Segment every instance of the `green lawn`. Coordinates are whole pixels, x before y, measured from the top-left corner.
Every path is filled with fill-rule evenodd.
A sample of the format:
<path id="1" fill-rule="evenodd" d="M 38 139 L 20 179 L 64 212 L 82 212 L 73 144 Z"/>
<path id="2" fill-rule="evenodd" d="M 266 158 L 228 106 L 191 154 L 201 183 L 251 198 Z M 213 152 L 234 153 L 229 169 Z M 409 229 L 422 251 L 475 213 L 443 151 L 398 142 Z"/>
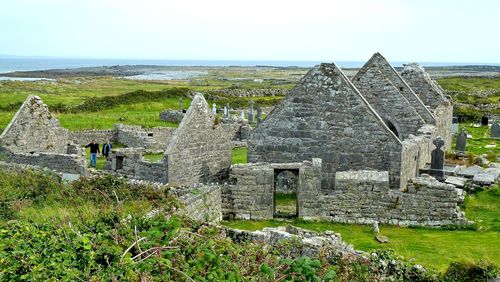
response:
<path id="1" fill-rule="evenodd" d="M 312 230 L 321 231 L 332 230 L 341 234 L 343 239 L 359 250 L 368 251 L 379 249 L 394 249 L 396 253 L 408 259 L 412 258 L 426 267 L 439 271 L 444 271 L 451 261 L 476 261 L 484 258 L 500 266 L 500 206 L 498 201 L 500 194 L 500 187 L 480 192 L 476 195 L 467 197 L 465 205 L 466 216 L 470 219 L 476 221 L 479 227 L 477 231 L 457 231 L 420 228 L 409 228 L 384 225 L 380 226 L 380 232 L 388 237 L 390 241 L 388 244 L 380 244 L 375 241 L 370 225 L 354 225 L 325 222 L 319 222 L 305 221 L 298 219 L 292 222 L 293 225 Z M 222 222 L 223 224 L 230 227 L 248 230 L 259 230 L 264 227 L 285 225 L 290 223 L 276 220 L 256 221 L 239 220 Z"/>
<path id="2" fill-rule="evenodd" d="M 489 154 L 493 154 L 500 155 L 500 142 L 497 146 L 497 140 L 493 139 L 490 139 L 490 127 L 484 126 L 474 127 L 472 123 L 465 124 L 459 124 L 459 132 L 464 125 L 468 134 L 473 137 L 467 139 L 466 152 L 476 154 L 474 155 Z M 455 138 L 451 149 L 455 149 L 456 137 Z M 495 147 L 485 147 L 488 145 L 495 145 Z"/>
<path id="3" fill-rule="evenodd" d="M 145 154 L 144 157 L 147 161 L 153 162 L 157 162 L 158 161 L 163 160 L 164 154 L 165 153 L 159 153 L 155 154 Z"/>
<path id="4" fill-rule="evenodd" d="M 244 148 L 234 148 L 232 151 L 232 164 L 247 163 L 247 149 L 246 147 Z"/>

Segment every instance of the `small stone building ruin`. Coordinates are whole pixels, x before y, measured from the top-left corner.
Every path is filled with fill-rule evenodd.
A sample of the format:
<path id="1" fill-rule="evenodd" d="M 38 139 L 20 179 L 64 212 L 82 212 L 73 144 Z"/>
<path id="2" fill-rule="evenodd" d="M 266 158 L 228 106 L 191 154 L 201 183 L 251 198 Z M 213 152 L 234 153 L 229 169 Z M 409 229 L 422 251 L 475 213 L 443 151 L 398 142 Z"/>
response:
<path id="1" fill-rule="evenodd" d="M 164 151 L 164 157 L 161 161 L 152 163 L 144 159 L 145 148 L 126 148 L 115 150 L 107 160 L 105 169 L 114 171 L 140 179 L 184 186 L 199 183 L 216 182 L 226 175 L 231 164 L 231 157 L 232 143 L 230 139 L 230 135 L 222 124 L 215 124 L 215 116 L 211 113 L 209 106 L 201 93 L 197 93 L 193 99 L 179 126 L 169 138 L 163 138 L 169 142 Z"/>
<path id="2" fill-rule="evenodd" d="M 85 154 L 84 150 L 71 141 L 69 131 L 60 126 L 58 119 L 50 113 L 46 104 L 37 96 L 29 95 L 6 128 L 0 136 L 0 154 L 3 160 L 7 162 L 45 167 L 63 173 L 83 175 L 87 173 Z"/>

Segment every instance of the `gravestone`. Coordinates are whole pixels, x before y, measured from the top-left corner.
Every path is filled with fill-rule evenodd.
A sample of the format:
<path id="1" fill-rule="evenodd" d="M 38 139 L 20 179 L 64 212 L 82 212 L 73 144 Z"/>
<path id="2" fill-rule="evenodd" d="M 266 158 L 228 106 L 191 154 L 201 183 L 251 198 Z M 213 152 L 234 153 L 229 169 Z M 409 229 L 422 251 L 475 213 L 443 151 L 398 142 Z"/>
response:
<path id="1" fill-rule="evenodd" d="M 453 134 L 457 134 L 458 132 L 458 117 L 453 117 L 452 120 L 452 132 Z"/>
<path id="2" fill-rule="evenodd" d="M 227 105 L 225 106 L 224 107 L 224 113 L 223 111 L 224 115 L 224 118 L 228 118 L 229 116 L 229 110 Z"/>
<path id="3" fill-rule="evenodd" d="M 212 109 L 212 114 L 214 114 L 214 116 L 217 112 L 216 104 L 214 103 L 213 102 Z"/>
<path id="4" fill-rule="evenodd" d="M 444 159 L 445 155 L 443 150 L 444 149 L 440 148 L 444 146 L 444 142 L 442 138 L 441 137 L 437 137 L 437 138 L 433 140 L 433 144 L 437 147 L 431 152 L 431 167 L 429 172 L 432 177 L 433 175 L 436 179 L 440 180 L 444 179 Z"/>
<path id="5" fill-rule="evenodd" d="M 259 125 L 262 121 L 262 110 L 260 106 L 258 107 L 257 108 L 257 122 Z"/>
<path id="6" fill-rule="evenodd" d="M 466 146 L 467 142 L 467 134 L 465 128 L 462 128 L 461 133 L 458 135 L 455 149 L 458 155 L 459 154 L 464 155 L 465 153 Z"/>
<path id="7" fill-rule="evenodd" d="M 490 138 L 499 139 L 500 137 L 500 125 L 496 122 L 492 124 L 491 129 Z"/>
<path id="8" fill-rule="evenodd" d="M 180 111 L 182 114 L 183 110 L 183 104 L 182 97 L 180 97 Z"/>
<path id="9" fill-rule="evenodd" d="M 481 125 L 486 126 L 489 124 L 489 120 L 487 116 L 483 116 L 481 120 Z"/>
<path id="10" fill-rule="evenodd" d="M 242 109 L 240 116 L 240 117 L 243 121 L 245 118 L 245 114 L 243 110 Z"/>
<path id="11" fill-rule="evenodd" d="M 253 123 L 254 122 L 254 118 L 253 107 L 254 103 L 253 100 L 250 100 L 249 103 L 249 112 L 248 117 L 249 123 Z"/>

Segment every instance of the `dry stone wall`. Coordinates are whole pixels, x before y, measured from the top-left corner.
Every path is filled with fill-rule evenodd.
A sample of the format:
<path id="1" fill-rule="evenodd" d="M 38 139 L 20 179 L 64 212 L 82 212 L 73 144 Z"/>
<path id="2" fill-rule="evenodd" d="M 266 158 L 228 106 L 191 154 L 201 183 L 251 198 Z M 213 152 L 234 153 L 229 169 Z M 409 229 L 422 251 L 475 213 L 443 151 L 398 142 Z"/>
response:
<path id="1" fill-rule="evenodd" d="M 165 159 L 167 166 L 167 176 L 169 183 L 177 185 L 189 185 L 195 183 L 205 183 L 211 181 L 218 181 L 220 176 L 226 174 L 231 164 L 231 153 L 232 147 L 229 134 L 224 129 L 221 124 L 214 124 L 215 117 L 211 113 L 209 107 L 202 94 L 198 93 L 195 96 L 180 125 L 165 152 Z"/>
<path id="2" fill-rule="evenodd" d="M 248 162 L 270 162 L 277 163 L 298 162 L 315 158 L 323 158 L 323 189 L 331 189 L 334 185 L 335 172 L 356 169 L 368 169 L 385 170 L 390 172 L 391 184 L 396 188 L 400 188 L 401 158 L 402 144 L 398 138 L 392 133 L 379 116 L 337 66 L 333 64 L 321 64 L 310 71 L 289 94 L 252 133 L 248 141 Z"/>

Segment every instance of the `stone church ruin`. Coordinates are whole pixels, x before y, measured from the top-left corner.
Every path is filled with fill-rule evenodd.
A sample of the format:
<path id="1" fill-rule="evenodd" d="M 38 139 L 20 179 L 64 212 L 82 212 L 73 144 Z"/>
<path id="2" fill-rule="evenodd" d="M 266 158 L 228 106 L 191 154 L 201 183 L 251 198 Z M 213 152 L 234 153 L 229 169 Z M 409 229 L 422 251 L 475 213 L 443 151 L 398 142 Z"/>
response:
<path id="1" fill-rule="evenodd" d="M 117 125 L 111 130 L 93 130 L 70 132 L 61 127 L 38 97 L 30 95 L 0 138 L 0 146 L 4 161 L 45 167 L 61 172 L 87 175 L 85 153 L 80 146 L 94 139 L 101 143 L 107 139 L 124 144 L 127 148 L 114 149 L 105 164 L 105 173 L 114 173 L 134 179 L 190 188 L 199 191 L 210 191 L 211 218 L 268 219 L 278 216 L 276 192 L 296 196 L 296 208 L 293 215 L 308 219 L 321 219 L 329 221 L 366 224 L 375 222 L 400 225 L 436 226 L 469 223 L 457 205 L 464 199 L 464 191 L 421 172 L 427 171 L 435 175 L 442 175 L 442 160 L 432 160 L 432 156 L 443 158 L 444 150 L 451 147 L 452 106 L 437 83 L 418 64 L 409 64 L 399 73 L 378 52 L 350 79 L 337 65 L 324 63 L 312 68 L 288 94 L 266 117 L 255 123 L 230 122 L 228 107 L 224 108 L 224 117 L 221 124 L 201 93 L 195 94 L 188 110 L 183 114 L 178 128 L 145 128 L 127 125 Z M 243 144 L 244 135 L 248 150 L 248 164 L 231 165 L 232 146 Z M 148 152 L 163 153 L 163 158 L 156 162 L 147 161 L 143 156 Z M 196 207 L 187 210 L 204 209 L 198 200 Z M 437 149 L 434 140 L 441 140 Z"/>

